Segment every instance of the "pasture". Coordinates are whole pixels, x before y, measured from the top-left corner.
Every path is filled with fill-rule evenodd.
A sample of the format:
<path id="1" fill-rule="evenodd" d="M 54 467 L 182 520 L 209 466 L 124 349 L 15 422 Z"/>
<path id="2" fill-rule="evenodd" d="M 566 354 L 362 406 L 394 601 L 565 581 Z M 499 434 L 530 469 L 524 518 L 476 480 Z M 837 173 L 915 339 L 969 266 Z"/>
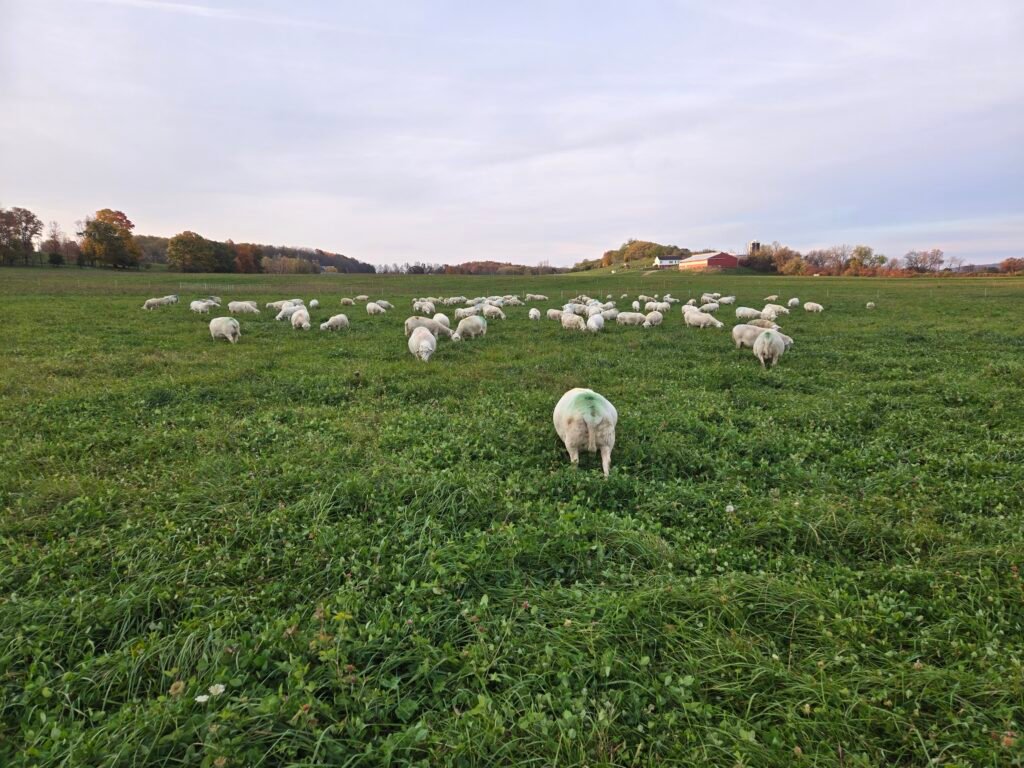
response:
<path id="1" fill-rule="evenodd" d="M 0 764 L 5 766 L 632 765 L 1003 766 L 1024 764 L 1024 280 L 865 280 L 629 273 L 543 277 L 307 277 L 0 270 Z M 670 292 L 683 301 L 704 291 L 734 293 L 738 304 L 759 307 L 768 294 L 821 302 L 826 312 L 796 311 L 778 321 L 796 343 L 774 370 L 765 371 L 730 339 L 732 308 L 722 307 L 723 331 L 685 328 L 677 308 L 652 330 L 609 325 L 602 334 L 569 333 L 550 320 L 527 321 L 527 306 L 507 309 L 508 321 L 490 321 L 486 338 L 439 346 L 429 364 L 411 358 L 402 330 L 411 298 L 545 292 L 551 308 L 582 291 L 600 297 Z M 611 474 L 606 480 L 594 455 L 570 465 L 550 415 L 570 388 L 590 387 L 607 397 L 619 411 Z M 224 315 L 229 300 L 303 297 L 322 306 L 313 312 L 313 331 L 273 321 L 273 312 L 243 317 L 238 345 L 212 341 L 209 317 Z M 339 297 L 366 293 L 396 306 L 385 317 L 339 306 Z M 212 292 L 226 305 L 209 316 L 188 312 L 188 301 Z M 182 304 L 144 313 L 147 297 L 179 292 Z M 344 310 L 351 330 L 321 333 L 317 325 Z"/>

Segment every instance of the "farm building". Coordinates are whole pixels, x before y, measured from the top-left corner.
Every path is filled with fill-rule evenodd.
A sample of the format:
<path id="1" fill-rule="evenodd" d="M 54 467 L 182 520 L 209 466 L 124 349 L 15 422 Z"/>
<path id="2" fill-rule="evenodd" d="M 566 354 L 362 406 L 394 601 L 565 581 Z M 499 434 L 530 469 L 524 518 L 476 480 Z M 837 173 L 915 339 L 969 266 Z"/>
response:
<path id="1" fill-rule="evenodd" d="M 678 267 L 678 266 L 684 258 L 679 254 L 672 254 L 674 255 L 659 256 L 654 259 L 654 266 L 660 268 L 671 268 Z"/>
<path id="2" fill-rule="evenodd" d="M 713 270 L 734 269 L 738 267 L 738 257 L 733 254 L 722 251 L 694 255 L 688 258 L 681 260 L 678 264 L 678 270 Z"/>

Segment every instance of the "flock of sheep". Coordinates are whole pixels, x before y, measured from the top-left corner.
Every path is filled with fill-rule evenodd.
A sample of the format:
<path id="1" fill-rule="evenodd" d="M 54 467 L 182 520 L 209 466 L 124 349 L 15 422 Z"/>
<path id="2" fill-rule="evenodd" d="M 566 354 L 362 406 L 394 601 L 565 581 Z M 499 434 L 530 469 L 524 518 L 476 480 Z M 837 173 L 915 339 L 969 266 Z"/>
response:
<path id="1" fill-rule="evenodd" d="M 549 300 L 542 294 L 525 294 L 525 301 L 514 295 L 468 298 L 464 296 L 417 298 L 412 303 L 413 314 L 403 324 L 410 354 L 425 362 L 436 352 L 438 339 L 444 337 L 454 342 L 486 335 L 488 319 L 506 320 L 505 308 Z M 735 297 L 712 292 L 683 303 L 669 294 L 660 297 L 640 295 L 631 304 L 632 311 L 620 311 L 609 294 L 604 302 L 581 294 L 559 308 L 547 309 L 546 318 L 560 322 L 564 329 L 596 333 L 603 330 L 606 322 L 649 328 L 661 325 L 674 304 L 680 304 L 684 323 L 689 327 L 722 329 L 725 324 L 714 316 L 724 306 L 735 305 Z M 609 475 L 618 412 L 608 400 L 592 390 L 577 388 L 565 393 L 554 408 L 553 423 L 574 465 L 578 463 L 580 450 L 600 454 L 604 475 Z M 731 329 L 736 348 L 749 347 L 763 368 L 773 367 L 794 342 L 775 321 L 801 305 L 799 298 L 790 298 L 785 305 L 778 304 L 778 295 L 765 296 L 763 309 L 737 306 L 734 314 L 740 322 Z M 276 310 L 275 320 L 288 320 L 296 331 L 311 329 L 310 311 L 319 308 L 319 301 L 296 298 L 266 303 L 265 308 Z M 233 316 L 214 317 L 208 324 L 212 338 L 237 343 L 241 334 L 240 323 Z M 395 306 L 384 300 L 370 301 L 366 295 L 340 299 L 341 306 L 352 306 L 364 301 L 368 316 L 384 315 Z M 221 306 L 221 297 L 211 296 L 190 302 L 190 311 L 205 314 Z M 335 314 L 319 325 L 321 332 L 348 329 L 350 319 L 344 314 Z M 230 301 L 227 306 L 231 314 L 261 314 L 256 301 Z M 177 294 L 146 300 L 142 308 L 148 310 L 179 303 Z M 457 325 L 453 332 L 448 316 L 436 309 L 455 306 L 454 315 Z M 805 311 L 819 313 L 825 310 L 821 304 L 809 302 L 802 304 Z M 528 311 L 528 319 L 538 322 L 543 315 L 535 306 Z M 875 303 L 869 302 L 866 308 L 875 309 Z"/>

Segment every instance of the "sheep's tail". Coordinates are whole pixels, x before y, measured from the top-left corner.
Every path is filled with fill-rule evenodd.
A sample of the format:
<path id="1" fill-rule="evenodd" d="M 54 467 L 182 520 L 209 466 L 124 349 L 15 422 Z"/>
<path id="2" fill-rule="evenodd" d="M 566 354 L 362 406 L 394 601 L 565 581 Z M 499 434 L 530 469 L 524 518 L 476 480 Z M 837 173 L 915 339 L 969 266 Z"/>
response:
<path id="1" fill-rule="evenodd" d="M 584 406 L 582 410 L 582 418 L 587 426 L 588 434 L 588 452 L 595 452 L 597 448 L 596 443 L 597 434 L 596 430 L 601 421 L 601 419 L 597 411 L 597 404 L 595 398 L 591 395 L 584 395 Z"/>

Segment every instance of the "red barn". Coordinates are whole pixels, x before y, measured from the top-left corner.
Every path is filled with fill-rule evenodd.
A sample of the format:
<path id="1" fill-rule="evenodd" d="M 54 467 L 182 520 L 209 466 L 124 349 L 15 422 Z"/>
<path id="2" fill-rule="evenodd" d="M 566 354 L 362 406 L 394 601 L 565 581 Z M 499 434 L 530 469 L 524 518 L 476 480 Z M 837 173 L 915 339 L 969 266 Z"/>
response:
<path id="1" fill-rule="evenodd" d="M 713 270 L 736 269 L 739 265 L 739 260 L 737 256 L 728 252 L 717 252 L 700 254 L 694 255 L 681 261 L 678 266 L 678 270 Z"/>

